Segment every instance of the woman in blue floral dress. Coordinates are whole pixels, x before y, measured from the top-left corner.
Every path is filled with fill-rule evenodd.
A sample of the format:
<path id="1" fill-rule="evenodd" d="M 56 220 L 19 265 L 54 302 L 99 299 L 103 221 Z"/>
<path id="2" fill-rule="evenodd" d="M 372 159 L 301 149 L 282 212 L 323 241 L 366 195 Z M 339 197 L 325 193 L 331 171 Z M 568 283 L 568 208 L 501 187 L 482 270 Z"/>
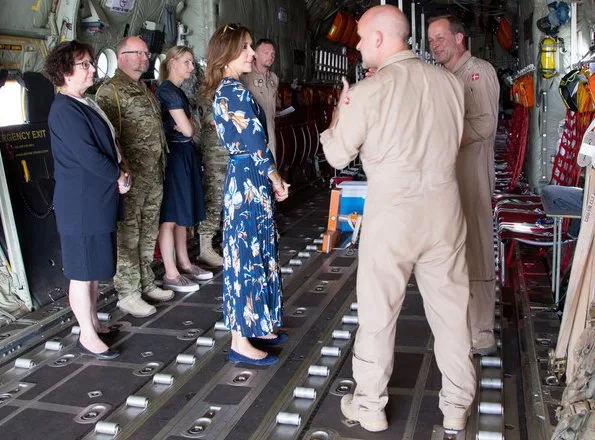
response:
<path id="1" fill-rule="evenodd" d="M 220 141 L 230 154 L 225 185 L 223 230 L 224 284 L 224 314 L 226 326 L 231 330 L 232 337 L 229 357 L 230 361 L 269 365 L 278 361 L 277 357 L 252 345 L 277 345 L 287 340 L 287 334 L 273 334 L 274 327 L 281 325 L 282 305 L 282 293 L 280 270 L 278 261 L 277 230 L 274 218 L 274 199 L 280 201 L 287 198 L 289 185 L 282 179 L 276 169 L 273 157 L 267 146 L 266 123 L 265 115 L 248 90 L 239 80 L 240 75 L 251 71 L 254 54 L 250 33 L 247 28 L 239 25 L 225 25 L 217 30 L 210 40 L 207 50 L 207 67 L 203 86 L 206 97 L 213 98 L 213 114 Z"/>

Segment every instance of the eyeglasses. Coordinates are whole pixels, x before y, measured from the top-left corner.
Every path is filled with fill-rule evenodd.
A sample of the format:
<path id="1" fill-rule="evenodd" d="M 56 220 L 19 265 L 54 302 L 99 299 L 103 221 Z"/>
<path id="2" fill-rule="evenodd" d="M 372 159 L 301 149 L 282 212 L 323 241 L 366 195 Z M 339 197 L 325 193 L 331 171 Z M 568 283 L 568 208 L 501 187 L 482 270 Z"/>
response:
<path id="1" fill-rule="evenodd" d="M 92 65 L 95 69 L 96 68 L 94 63 L 93 63 L 89 61 L 86 60 L 72 64 L 75 66 L 80 66 L 85 70 L 89 70 L 89 69 Z"/>
<path id="2" fill-rule="evenodd" d="M 123 54 L 135 54 L 140 57 L 141 56 L 147 56 L 145 57 L 150 58 L 151 54 L 150 52 L 140 51 L 141 50 L 137 50 L 133 51 L 124 51 L 120 53 Z"/>

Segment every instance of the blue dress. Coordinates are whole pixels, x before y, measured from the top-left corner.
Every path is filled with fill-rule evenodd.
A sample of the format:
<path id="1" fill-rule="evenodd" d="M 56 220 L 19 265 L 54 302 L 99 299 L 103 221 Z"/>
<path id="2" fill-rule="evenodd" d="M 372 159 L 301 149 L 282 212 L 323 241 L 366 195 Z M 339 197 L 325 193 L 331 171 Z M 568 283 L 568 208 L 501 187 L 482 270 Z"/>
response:
<path id="1" fill-rule="evenodd" d="M 224 270 L 224 316 L 226 326 L 246 337 L 263 336 L 272 332 L 274 327 L 281 325 L 282 305 L 282 292 L 280 270 L 278 263 L 277 229 L 274 219 L 274 196 L 268 174 L 276 170 L 272 154 L 267 146 L 264 113 L 242 83 L 232 78 L 225 77 L 214 94 L 213 112 L 219 139 L 230 155 L 224 189 L 223 244 Z"/>
<path id="2" fill-rule="evenodd" d="M 164 181 L 163 196 L 160 218 L 160 223 L 173 222 L 180 226 L 193 227 L 200 221 L 205 220 L 205 211 L 202 187 L 202 179 L 199 160 L 191 138 L 185 136 L 174 128 L 176 124 L 169 110 L 178 109 L 183 109 L 188 119 L 192 118 L 189 101 L 183 91 L 169 80 L 165 80 L 156 91 L 156 96 L 161 106 L 162 115 L 164 128 L 169 150 L 167 158 Z"/>

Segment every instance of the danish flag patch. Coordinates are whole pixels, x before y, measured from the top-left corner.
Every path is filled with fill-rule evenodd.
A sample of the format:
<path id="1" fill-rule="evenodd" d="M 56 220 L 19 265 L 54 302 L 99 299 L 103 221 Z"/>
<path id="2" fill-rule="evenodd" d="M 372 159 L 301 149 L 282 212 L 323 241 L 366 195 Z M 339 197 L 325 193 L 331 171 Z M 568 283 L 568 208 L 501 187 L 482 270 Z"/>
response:
<path id="1" fill-rule="evenodd" d="M 475 81 L 479 80 L 480 76 L 479 77 L 479 73 L 473 73 L 471 76 L 471 80 L 474 81 Z"/>

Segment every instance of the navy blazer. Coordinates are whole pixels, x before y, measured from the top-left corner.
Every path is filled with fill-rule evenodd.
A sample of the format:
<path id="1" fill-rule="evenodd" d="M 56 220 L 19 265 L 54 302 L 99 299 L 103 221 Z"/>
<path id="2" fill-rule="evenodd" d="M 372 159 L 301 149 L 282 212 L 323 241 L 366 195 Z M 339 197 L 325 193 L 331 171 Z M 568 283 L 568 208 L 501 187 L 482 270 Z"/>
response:
<path id="1" fill-rule="evenodd" d="M 105 121 L 95 110 L 71 97 L 58 93 L 53 101 L 48 118 L 52 152 L 55 170 L 54 174 L 55 182 L 54 202 L 58 233 L 65 235 L 89 235 L 116 231 L 120 210 L 120 200 L 117 182 L 120 171 L 114 141 L 109 127 Z"/>

